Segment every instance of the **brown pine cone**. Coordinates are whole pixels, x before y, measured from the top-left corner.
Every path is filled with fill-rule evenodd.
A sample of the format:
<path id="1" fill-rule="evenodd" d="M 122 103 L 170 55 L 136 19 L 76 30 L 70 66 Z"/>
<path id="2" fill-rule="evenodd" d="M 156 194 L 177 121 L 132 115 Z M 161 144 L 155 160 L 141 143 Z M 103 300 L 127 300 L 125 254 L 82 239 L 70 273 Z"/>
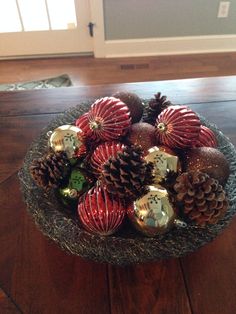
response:
<path id="1" fill-rule="evenodd" d="M 38 186 L 42 187 L 46 190 L 53 188 L 58 188 L 63 183 L 65 179 L 68 175 L 70 170 L 70 163 L 65 152 L 54 152 L 56 153 L 51 153 L 38 159 L 33 160 L 32 164 L 30 167 L 30 172 L 32 177 Z"/>
<path id="2" fill-rule="evenodd" d="M 208 174 L 197 171 L 192 171 L 183 173 L 177 177 L 176 182 L 174 189 L 177 194 L 177 201 L 179 201 L 183 204 L 183 208 L 184 212 L 189 218 L 191 220 L 195 221 L 198 225 L 203 226 L 207 224 L 214 224 L 218 222 L 224 215 L 228 208 L 228 201 L 225 192 L 222 187 L 217 180 L 208 176 Z"/>
<path id="3" fill-rule="evenodd" d="M 136 199 L 144 194 L 148 191 L 148 185 L 152 184 L 153 180 L 153 164 L 145 161 L 143 157 L 143 152 L 140 146 L 126 146 L 122 152 L 119 152 L 117 156 L 109 159 L 103 166 L 102 176 L 101 178 L 102 182 L 106 185 L 108 192 L 126 200 L 131 201 Z"/>
<path id="4" fill-rule="evenodd" d="M 161 93 L 159 92 L 153 96 L 156 96 L 150 100 L 147 107 L 145 109 L 143 116 L 143 122 L 149 123 L 150 124 L 155 125 L 158 115 L 165 109 L 172 104 L 170 101 L 166 101 L 167 97 L 165 96 L 161 96 Z"/>

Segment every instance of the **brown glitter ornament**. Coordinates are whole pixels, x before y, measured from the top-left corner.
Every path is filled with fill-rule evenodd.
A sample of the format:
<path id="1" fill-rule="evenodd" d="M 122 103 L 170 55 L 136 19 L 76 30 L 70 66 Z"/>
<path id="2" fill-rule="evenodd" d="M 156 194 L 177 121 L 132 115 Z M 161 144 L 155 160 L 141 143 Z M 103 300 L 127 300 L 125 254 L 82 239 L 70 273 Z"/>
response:
<path id="1" fill-rule="evenodd" d="M 140 121 L 142 117 L 143 113 L 143 105 L 142 101 L 139 96 L 134 93 L 128 92 L 118 92 L 112 95 L 112 96 L 119 99 L 128 106 L 128 107 L 130 111 L 130 115 L 132 123 L 136 123 Z"/>
<path id="2" fill-rule="evenodd" d="M 148 149 L 158 144 L 157 139 L 155 133 L 155 127 L 147 123 L 141 122 L 140 123 L 136 123 L 132 125 L 126 139 L 132 144 L 135 145 L 140 145 L 144 151 L 145 155 L 148 151 Z"/>
<path id="3" fill-rule="evenodd" d="M 225 184 L 229 176 L 230 172 L 229 164 L 223 153 L 216 149 L 211 147 L 202 147 L 198 148 L 194 148 L 187 151 L 183 154 L 183 163 L 184 171 L 200 171 L 206 173 L 210 176 L 218 180 L 221 185 Z"/>
<path id="4" fill-rule="evenodd" d="M 184 212 L 190 220 L 192 220 L 201 226 L 205 226 L 207 224 L 215 224 L 223 217 L 229 206 L 226 194 L 222 187 L 216 179 L 210 177 L 205 173 L 198 171 L 189 171 L 191 172 L 186 172 L 177 177 L 176 182 L 174 189 L 177 194 L 177 200 L 183 204 L 183 208 Z"/>

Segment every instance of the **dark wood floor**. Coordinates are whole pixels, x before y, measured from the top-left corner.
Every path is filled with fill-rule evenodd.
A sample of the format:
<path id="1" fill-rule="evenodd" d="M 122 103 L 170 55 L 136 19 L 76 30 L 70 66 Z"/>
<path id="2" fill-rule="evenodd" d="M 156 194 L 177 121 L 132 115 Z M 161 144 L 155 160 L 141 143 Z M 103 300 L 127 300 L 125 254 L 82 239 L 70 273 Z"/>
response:
<path id="1" fill-rule="evenodd" d="M 103 59 L 95 59 L 92 57 L 74 57 L 35 59 L 21 60 L 14 60 L 0 61 L 0 83 L 7 83 L 25 81 L 45 78 L 67 73 L 72 79 L 74 85 L 87 85 L 130 82 L 151 81 L 171 79 L 192 78 L 234 75 L 236 74 L 236 52 L 231 53 L 202 54 L 194 55 L 171 56 L 151 57 L 127 58 Z"/>

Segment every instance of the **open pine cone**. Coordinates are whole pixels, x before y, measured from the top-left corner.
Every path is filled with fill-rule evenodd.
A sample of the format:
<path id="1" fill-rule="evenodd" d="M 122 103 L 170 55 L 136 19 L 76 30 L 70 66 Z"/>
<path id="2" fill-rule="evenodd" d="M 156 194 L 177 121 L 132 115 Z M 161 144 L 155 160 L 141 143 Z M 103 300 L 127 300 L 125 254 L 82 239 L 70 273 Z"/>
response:
<path id="1" fill-rule="evenodd" d="M 70 165 L 69 161 L 65 152 L 54 152 L 56 153 L 51 153 L 38 159 L 33 160 L 30 170 L 31 175 L 37 185 L 47 190 L 51 188 L 58 188 L 63 182 L 65 178 L 68 174 L 70 170 Z"/>
<path id="2" fill-rule="evenodd" d="M 145 161 L 143 157 L 143 152 L 140 146 L 126 146 L 123 151 L 118 153 L 117 157 L 111 157 L 103 166 L 102 172 L 101 179 L 106 186 L 109 193 L 116 195 L 121 198 L 131 201 L 136 199 L 144 194 L 148 191 L 148 185 L 152 184 L 153 178 L 152 172 L 153 170 L 153 164 Z"/>
<path id="3" fill-rule="evenodd" d="M 218 222 L 224 215 L 228 208 L 228 201 L 225 192 L 222 187 L 217 180 L 208 176 L 208 174 L 197 171 L 192 171 L 183 173 L 177 177 L 176 182 L 174 189 L 177 194 L 177 201 L 180 201 L 183 205 L 184 212 L 189 218 L 191 220 L 195 221 L 198 225 L 203 226 L 207 224 L 214 224 Z"/>
<path id="4" fill-rule="evenodd" d="M 172 104 L 171 102 L 166 100 L 168 98 L 165 96 L 161 96 L 161 93 L 159 92 L 153 96 L 156 98 L 152 98 L 149 102 L 148 105 L 145 109 L 143 116 L 143 122 L 149 123 L 150 124 L 155 125 L 158 115 L 165 109 Z"/>

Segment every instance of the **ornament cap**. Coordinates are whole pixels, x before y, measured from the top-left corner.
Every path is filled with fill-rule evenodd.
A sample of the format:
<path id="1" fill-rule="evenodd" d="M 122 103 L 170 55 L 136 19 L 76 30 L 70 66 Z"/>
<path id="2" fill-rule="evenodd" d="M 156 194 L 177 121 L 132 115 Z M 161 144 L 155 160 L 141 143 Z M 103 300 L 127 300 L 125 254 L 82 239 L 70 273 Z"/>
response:
<path id="1" fill-rule="evenodd" d="M 174 225 L 177 227 L 181 228 L 185 228 L 189 225 L 187 223 L 181 220 L 177 219 L 174 220 Z"/>
<path id="2" fill-rule="evenodd" d="M 165 123 L 161 122 L 157 125 L 158 130 L 161 132 L 165 132 L 167 129 L 167 127 Z"/>
<path id="3" fill-rule="evenodd" d="M 98 121 L 97 120 L 90 122 L 89 125 L 92 130 L 98 130 L 102 128 L 101 121 Z"/>

